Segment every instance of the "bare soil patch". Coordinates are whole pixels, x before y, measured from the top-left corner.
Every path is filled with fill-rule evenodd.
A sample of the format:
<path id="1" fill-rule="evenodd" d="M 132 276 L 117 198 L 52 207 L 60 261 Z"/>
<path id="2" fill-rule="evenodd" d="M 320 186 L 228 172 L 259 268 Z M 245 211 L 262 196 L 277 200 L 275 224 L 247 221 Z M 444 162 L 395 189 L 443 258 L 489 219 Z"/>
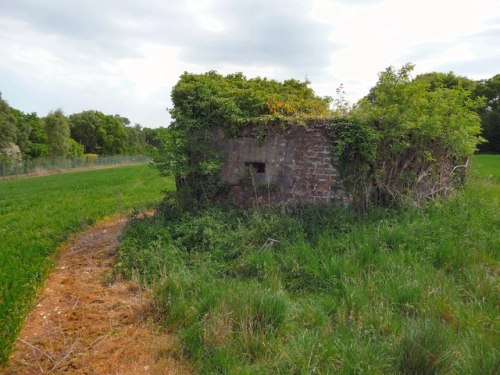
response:
<path id="1" fill-rule="evenodd" d="M 157 326 L 146 318 L 145 311 L 150 300 L 149 292 L 140 289 L 134 282 L 112 281 L 111 277 L 118 237 L 126 221 L 121 218 L 104 222 L 83 232 L 64 246 L 54 269 L 48 278 L 35 307 L 27 319 L 11 356 L 8 366 L 0 371 L 9 374 L 63 373 L 90 374 L 183 374 L 190 373 L 189 367 L 169 357 L 168 353 L 173 337 L 159 330 Z"/>

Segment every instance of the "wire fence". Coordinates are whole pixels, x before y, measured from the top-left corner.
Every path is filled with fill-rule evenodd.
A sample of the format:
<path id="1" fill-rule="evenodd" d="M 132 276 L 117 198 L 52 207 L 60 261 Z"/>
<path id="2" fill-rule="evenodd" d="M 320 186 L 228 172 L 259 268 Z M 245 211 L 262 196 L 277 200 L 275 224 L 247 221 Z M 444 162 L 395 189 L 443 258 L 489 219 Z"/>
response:
<path id="1" fill-rule="evenodd" d="M 4 179 L 25 176 L 39 176 L 73 170 L 82 169 L 90 169 L 108 166 L 119 165 L 146 163 L 150 161 L 149 157 L 143 156 L 114 155 L 116 156 L 96 156 L 91 158 L 87 157 L 77 158 L 45 158 L 19 161 L 11 160 L 0 160 L 0 178 Z"/>

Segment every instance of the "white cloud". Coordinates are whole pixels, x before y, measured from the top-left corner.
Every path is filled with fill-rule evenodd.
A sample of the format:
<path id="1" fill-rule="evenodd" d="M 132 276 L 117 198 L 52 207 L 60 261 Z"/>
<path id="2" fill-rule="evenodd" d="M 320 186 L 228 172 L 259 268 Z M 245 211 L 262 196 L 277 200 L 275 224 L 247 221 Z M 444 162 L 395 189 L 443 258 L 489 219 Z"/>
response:
<path id="1" fill-rule="evenodd" d="M 416 63 L 416 73 L 434 70 L 442 70 L 451 64 L 463 60 L 472 61 L 495 55 L 491 48 L 497 49 L 500 41 L 489 40 L 478 50 L 475 42 L 469 39 L 471 35 L 492 28 L 488 21 L 493 17 L 500 14 L 500 2 L 493 0 L 474 1 L 470 0 L 421 0 L 416 2 L 407 0 L 391 0 L 361 3 L 353 6 L 347 1 L 318 0 L 315 4 L 314 13 L 316 19 L 332 26 L 331 40 L 344 44 L 344 49 L 333 52 L 330 70 L 336 78 L 337 83 L 344 82 L 350 98 L 356 100 L 366 93 L 376 81 L 378 72 L 390 65 L 402 65 L 407 62 Z M 483 68 L 481 76 L 497 74 L 499 65 L 492 64 L 486 72 Z M 460 75 L 465 71 L 458 71 Z"/>
<path id="2" fill-rule="evenodd" d="M 290 0 L 275 2 L 260 0 L 147 1 L 131 0 L 87 0 L 77 3 L 60 0 L 1 0 L 0 22 L 0 89 L 10 104 L 25 111 L 36 111 L 43 115 L 53 108 L 61 107 L 69 113 L 93 108 L 108 113 L 119 113 L 147 126 L 167 125 L 170 89 L 183 71 L 201 72 L 216 69 L 223 73 L 240 71 L 251 77 L 259 75 L 279 79 L 294 78 L 311 80 L 315 89 L 320 95 L 334 95 L 336 87 L 342 82 L 351 100 L 360 99 L 377 80 L 377 73 L 391 65 L 399 66 L 407 62 L 417 63 L 416 73 L 435 70 L 452 71 L 475 79 L 488 77 L 500 72 L 500 2 L 496 0 L 421 0 L 417 2 L 408 0 Z"/>

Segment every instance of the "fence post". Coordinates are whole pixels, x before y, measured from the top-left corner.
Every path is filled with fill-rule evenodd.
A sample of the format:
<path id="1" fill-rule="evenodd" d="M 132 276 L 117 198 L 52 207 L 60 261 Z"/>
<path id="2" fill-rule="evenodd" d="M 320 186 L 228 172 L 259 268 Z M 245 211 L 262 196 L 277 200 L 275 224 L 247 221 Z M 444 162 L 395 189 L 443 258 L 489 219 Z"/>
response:
<path id="1" fill-rule="evenodd" d="M 5 159 L 2 163 L 3 178 L 6 179 L 6 162 Z"/>

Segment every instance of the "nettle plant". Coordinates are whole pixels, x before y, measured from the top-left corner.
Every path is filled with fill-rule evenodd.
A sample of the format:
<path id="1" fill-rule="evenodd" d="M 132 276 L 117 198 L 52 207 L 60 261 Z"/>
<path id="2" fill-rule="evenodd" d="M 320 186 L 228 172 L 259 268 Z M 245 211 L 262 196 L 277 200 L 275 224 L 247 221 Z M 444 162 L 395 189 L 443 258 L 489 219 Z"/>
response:
<path id="1" fill-rule="evenodd" d="M 219 178 L 221 167 L 221 152 L 214 143 L 214 135 L 218 132 L 223 132 L 223 136 L 228 137 L 237 136 L 248 124 L 257 125 L 261 129 L 258 139 L 262 140 L 266 136 L 269 126 L 284 126 L 291 121 L 305 124 L 311 118 L 325 117 L 329 115 L 330 98 L 317 96 L 309 86 L 309 81 L 287 80 L 283 82 L 261 78 L 248 79 L 241 73 L 224 76 L 212 71 L 204 74 L 196 74 L 184 73 L 173 89 L 171 94 L 173 107 L 170 111 L 173 121 L 169 127 L 159 134 L 160 145 L 153 160 L 162 173 L 175 175 L 179 197 L 188 205 L 195 205 L 201 202 L 212 201 L 222 194 L 227 187 Z"/>
<path id="2" fill-rule="evenodd" d="M 474 98 L 469 80 L 451 74 L 434 73 L 410 78 L 414 65 L 408 64 L 397 70 L 391 67 L 379 74 L 379 80 L 366 97 L 360 100 L 345 118 L 332 120 L 332 127 L 338 139 L 337 150 L 346 187 L 351 192 L 355 204 L 366 209 L 370 205 L 417 205 L 430 199 L 448 194 L 457 184 L 463 183 L 468 168 L 469 158 L 474 152 L 478 143 L 482 142 L 480 135 L 480 120 L 476 111 L 484 104 L 482 98 Z"/>

